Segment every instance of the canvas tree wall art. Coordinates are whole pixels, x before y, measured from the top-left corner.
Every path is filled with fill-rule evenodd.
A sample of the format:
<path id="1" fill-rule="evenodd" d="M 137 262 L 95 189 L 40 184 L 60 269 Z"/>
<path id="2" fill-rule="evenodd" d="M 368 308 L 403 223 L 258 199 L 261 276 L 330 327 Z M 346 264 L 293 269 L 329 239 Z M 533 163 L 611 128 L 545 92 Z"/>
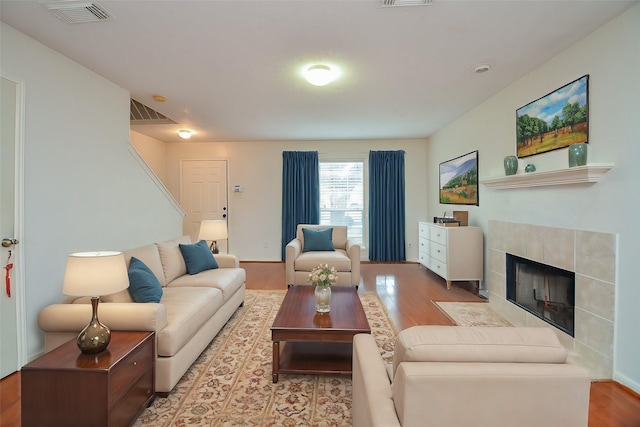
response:
<path id="1" fill-rule="evenodd" d="M 576 143 L 588 142 L 588 80 L 590 76 L 586 75 L 516 110 L 517 154 L 519 158 L 526 157 L 541 153 L 566 147 Z"/>
<path id="2" fill-rule="evenodd" d="M 478 150 L 439 164 L 439 191 L 441 204 L 479 205 L 478 188 Z"/>

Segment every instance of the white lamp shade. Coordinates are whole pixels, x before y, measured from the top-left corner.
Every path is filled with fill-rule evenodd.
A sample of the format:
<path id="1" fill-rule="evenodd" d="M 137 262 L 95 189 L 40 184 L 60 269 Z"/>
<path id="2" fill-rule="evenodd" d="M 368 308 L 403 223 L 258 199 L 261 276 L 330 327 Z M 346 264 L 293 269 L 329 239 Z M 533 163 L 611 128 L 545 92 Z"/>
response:
<path id="1" fill-rule="evenodd" d="M 63 294 L 71 296 L 99 296 L 112 294 L 128 288 L 129 284 L 128 274 L 124 256 L 121 252 L 104 251 L 102 252 L 93 252 L 73 253 L 68 256 L 63 285 Z"/>
<path id="2" fill-rule="evenodd" d="M 214 241 L 228 239 L 227 224 L 226 220 L 203 220 L 200 225 L 199 236 L 199 240 L 205 240 Z"/>

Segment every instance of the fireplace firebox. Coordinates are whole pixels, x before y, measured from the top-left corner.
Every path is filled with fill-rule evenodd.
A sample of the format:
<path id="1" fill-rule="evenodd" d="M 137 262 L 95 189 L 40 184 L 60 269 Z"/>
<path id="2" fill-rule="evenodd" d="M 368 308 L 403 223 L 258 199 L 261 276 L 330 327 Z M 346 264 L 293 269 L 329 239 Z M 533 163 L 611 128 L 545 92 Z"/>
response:
<path id="1" fill-rule="evenodd" d="M 548 265 L 523 258 L 507 253 L 506 265 L 507 287 L 507 300 L 517 305 L 574 337 L 575 280 L 575 273 Z"/>

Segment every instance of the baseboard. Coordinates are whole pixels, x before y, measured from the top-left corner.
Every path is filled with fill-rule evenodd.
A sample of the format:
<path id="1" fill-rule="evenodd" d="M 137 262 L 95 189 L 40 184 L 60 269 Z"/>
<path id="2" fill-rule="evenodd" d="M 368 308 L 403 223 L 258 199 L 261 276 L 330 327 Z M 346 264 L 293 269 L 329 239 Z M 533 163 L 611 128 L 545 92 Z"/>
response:
<path id="1" fill-rule="evenodd" d="M 634 381 L 614 370 L 612 377 L 612 379 L 616 382 L 622 387 L 626 389 L 631 393 L 640 399 L 640 384 Z"/>

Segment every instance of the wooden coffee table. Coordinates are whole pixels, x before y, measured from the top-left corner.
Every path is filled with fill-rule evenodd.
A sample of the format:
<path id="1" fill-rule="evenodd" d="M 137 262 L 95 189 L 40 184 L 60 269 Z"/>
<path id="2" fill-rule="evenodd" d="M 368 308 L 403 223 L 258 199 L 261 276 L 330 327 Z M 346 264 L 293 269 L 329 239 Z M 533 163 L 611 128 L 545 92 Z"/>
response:
<path id="1" fill-rule="evenodd" d="M 352 344 L 353 336 L 360 333 L 372 333 L 355 287 L 349 286 L 332 286 L 331 311 L 327 313 L 317 313 L 315 309 L 314 287 L 309 285 L 294 285 L 289 288 L 271 328 L 273 345 L 273 382 L 277 383 L 279 374 L 317 374 L 352 375 Z"/>

